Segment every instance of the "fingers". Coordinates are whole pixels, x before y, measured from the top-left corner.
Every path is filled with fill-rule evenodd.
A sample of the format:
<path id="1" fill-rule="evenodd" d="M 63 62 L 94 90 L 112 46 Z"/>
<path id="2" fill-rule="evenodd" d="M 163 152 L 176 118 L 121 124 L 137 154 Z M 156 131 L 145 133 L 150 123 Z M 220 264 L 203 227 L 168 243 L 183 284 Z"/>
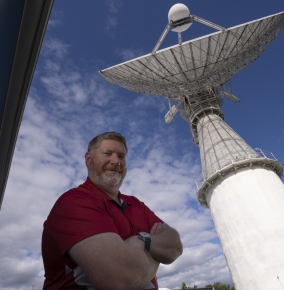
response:
<path id="1" fill-rule="evenodd" d="M 150 231 L 150 235 L 154 235 L 156 231 L 158 224 L 159 223 L 155 223 L 152 227 Z"/>
<path id="2" fill-rule="evenodd" d="M 157 234 L 163 231 L 164 230 L 163 223 L 161 223 L 159 222 L 156 230 L 156 234 Z"/>
<path id="3" fill-rule="evenodd" d="M 156 234 L 158 234 L 164 230 L 164 228 L 163 223 L 159 222 L 157 223 L 155 223 L 151 229 L 150 232 L 151 235 Z"/>

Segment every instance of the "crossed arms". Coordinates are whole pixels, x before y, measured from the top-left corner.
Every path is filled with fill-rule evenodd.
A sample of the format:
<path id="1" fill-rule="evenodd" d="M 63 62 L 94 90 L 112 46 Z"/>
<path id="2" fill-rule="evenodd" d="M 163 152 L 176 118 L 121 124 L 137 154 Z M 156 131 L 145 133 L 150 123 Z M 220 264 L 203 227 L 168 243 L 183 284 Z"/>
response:
<path id="1" fill-rule="evenodd" d="M 164 223 L 155 223 L 150 231 L 152 238 L 151 246 L 149 253 L 145 252 L 144 247 L 144 242 L 135 235 L 123 241 L 120 236 L 114 233 L 104 233 L 92 236 L 79 242 L 70 248 L 68 252 L 71 257 L 75 260 L 77 264 L 81 266 L 96 289 L 102 289 L 106 290 L 111 289 L 133 290 L 141 289 L 155 277 L 158 267 L 160 263 L 169 264 L 173 262 L 182 252 L 182 245 L 179 235 L 176 230 Z"/>

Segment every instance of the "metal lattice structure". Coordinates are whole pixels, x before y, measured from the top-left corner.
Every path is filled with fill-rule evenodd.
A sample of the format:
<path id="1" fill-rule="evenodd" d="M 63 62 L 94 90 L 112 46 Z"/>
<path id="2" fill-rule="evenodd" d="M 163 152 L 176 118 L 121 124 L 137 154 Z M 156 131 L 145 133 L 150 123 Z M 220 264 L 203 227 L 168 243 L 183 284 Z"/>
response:
<path id="1" fill-rule="evenodd" d="M 276 14 L 237 26 L 186 42 L 180 45 L 176 45 L 166 49 L 158 51 L 100 71 L 100 73 L 107 81 L 132 91 L 139 93 L 161 96 L 178 99 L 185 94 L 189 95 L 193 95 L 201 91 L 219 87 L 228 81 L 241 70 L 257 58 L 258 58 L 271 42 L 281 31 L 284 27 L 284 12 Z"/>
<path id="2" fill-rule="evenodd" d="M 280 177 L 283 175 L 283 168 L 282 166 L 272 153 L 266 152 L 260 149 L 254 149 L 247 144 L 229 125 L 225 123 L 221 117 L 216 114 L 208 114 L 204 113 L 199 115 L 199 121 L 197 125 L 198 135 L 200 141 L 199 145 L 202 168 L 202 173 L 204 181 L 201 187 L 198 191 L 198 199 L 202 205 L 208 207 L 207 198 L 207 191 L 219 178 L 224 179 L 228 173 L 237 171 L 244 168 L 255 168 L 259 167 L 266 168 L 273 171 Z"/>
<path id="3" fill-rule="evenodd" d="M 232 160 L 242 160 L 250 158 L 255 158 L 259 157 L 257 153 L 227 124 L 218 116 L 214 114 L 209 114 L 200 119 L 200 121 L 198 124 L 198 132 L 201 140 L 199 145 L 200 149 L 203 176 L 205 181 L 209 178 L 217 171 L 230 164 Z"/>

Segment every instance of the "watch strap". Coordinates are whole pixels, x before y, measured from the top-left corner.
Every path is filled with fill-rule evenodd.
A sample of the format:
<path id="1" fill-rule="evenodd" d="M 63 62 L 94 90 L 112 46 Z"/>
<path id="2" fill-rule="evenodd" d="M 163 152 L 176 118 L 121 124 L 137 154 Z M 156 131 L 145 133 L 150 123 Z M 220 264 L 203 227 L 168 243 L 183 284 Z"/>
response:
<path id="1" fill-rule="evenodd" d="M 145 249 L 148 253 L 149 252 L 151 243 L 151 238 L 150 237 L 146 237 L 145 240 Z"/>
<path id="2" fill-rule="evenodd" d="M 145 245 L 144 247 L 145 251 L 149 252 L 151 244 L 151 235 L 145 232 L 139 232 L 138 234 L 138 238 L 144 241 L 144 245 Z"/>

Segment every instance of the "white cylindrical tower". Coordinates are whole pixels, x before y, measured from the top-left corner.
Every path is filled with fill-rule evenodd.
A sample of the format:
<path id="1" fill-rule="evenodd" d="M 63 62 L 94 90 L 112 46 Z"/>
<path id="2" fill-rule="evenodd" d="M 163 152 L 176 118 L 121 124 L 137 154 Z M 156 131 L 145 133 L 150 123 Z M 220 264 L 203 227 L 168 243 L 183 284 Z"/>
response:
<path id="1" fill-rule="evenodd" d="M 204 180 L 203 184 L 199 191 L 199 201 L 210 209 L 212 216 L 235 286 L 237 290 L 246 290 L 281 289 L 277 276 L 284 276 L 284 252 L 282 248 L 284 244 L 284 187 L 278 175 L 282 175 L 282 165 L 272 157 L 262 156 L 255 151 L 217 115 L 203 113 L 199 118 L 197 129 Z"/>

